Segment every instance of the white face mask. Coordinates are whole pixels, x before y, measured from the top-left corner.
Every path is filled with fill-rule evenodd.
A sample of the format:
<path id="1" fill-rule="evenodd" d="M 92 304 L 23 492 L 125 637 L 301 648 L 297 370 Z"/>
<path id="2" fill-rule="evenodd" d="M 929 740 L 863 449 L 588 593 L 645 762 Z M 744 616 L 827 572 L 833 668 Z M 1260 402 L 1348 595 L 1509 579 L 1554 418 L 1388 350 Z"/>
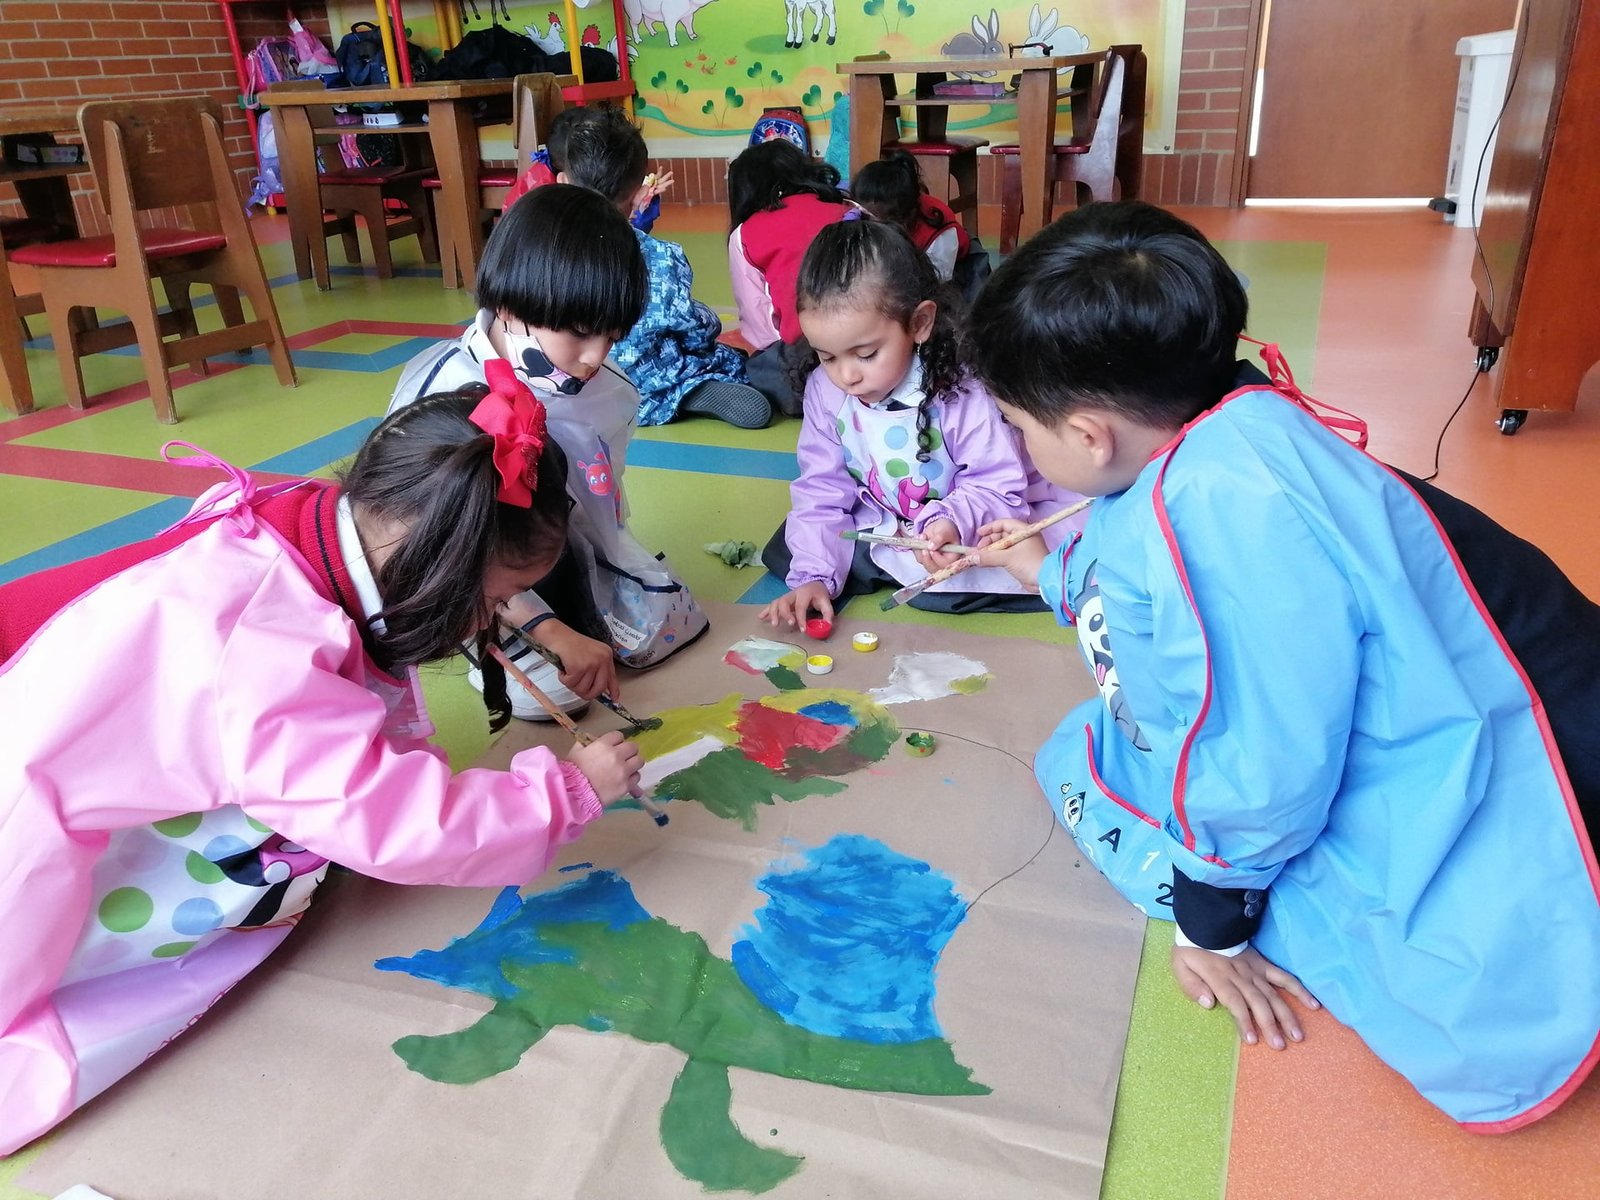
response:
<path id="1" fill-rule="evenodd" d="M 570 374 L 554 365 L 524 323 L 522 332 L 514 331 L 510 322 L 502 320 L 502 330 L 508 358 L 518 371 L 532 380 L 546 380 L 559 394 L 576 395 L 581 391 L 586 381 Z"/>

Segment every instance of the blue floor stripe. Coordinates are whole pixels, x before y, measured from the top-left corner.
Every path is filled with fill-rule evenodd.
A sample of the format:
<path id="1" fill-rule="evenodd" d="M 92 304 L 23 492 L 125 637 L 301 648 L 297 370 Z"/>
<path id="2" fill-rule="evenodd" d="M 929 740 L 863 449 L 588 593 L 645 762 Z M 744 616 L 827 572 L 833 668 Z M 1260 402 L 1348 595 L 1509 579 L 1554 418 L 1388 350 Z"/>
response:
<path id="1" fill-rule="evenodd" d="M 789 590 L 783 581 L 771 573 L 764 571 L 759 579 L 738 598 L 737 603 L 745 605 L 765 605 L 785 594 Z"/>
<path id="2" fill-rule="evenodd" d="M 64 564 L 79 561 L 139 540 L 150 538 L 182 518 L 193 504 L 187 497 L 173 497 L 86 530 L 0 565 L 0 583 Z M 377 417 L 360 421 L 252 466 L 250 470 L 294 476 L 308 475 L 355 452 L 378 421 Z"/>
<path id="3" fill-rule="evenodd" d="M 168 499 L 66 538 L 0 565 L 0 583 L 56 566 L 80 560 L 156 534 L 186 514 L 192 502 L 182 497 Z M 639 439 L 630 445 L 629 458 L 634 465 L 670 470 L 791 481 L 796 475 L 796 460 L 792 453 L 751 449 L 670 443 Z M 379 420 L 377 416 L 354 423 L 254 465 L 251 470 L 292 476 L 309 475 L 354 453 Z M 784 593 L 783 583 L 767 573 L 739 598 L 742 604 L 764 604 Z"/>
<path id="4" fill-rule="evenodd" d="M 794 453 L 744 448 L 677 443 L 636 438 L 628 446 L 628 463 L 632 465 L 690 472 L 790 481 L 797 477 L 797 461 Z"/>

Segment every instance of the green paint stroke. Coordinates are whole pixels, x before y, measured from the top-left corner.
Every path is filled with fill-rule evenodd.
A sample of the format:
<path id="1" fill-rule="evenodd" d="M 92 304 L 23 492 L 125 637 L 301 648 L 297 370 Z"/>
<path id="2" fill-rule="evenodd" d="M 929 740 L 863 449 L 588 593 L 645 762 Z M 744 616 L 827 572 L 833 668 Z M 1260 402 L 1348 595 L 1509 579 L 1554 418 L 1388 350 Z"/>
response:
<path id="1" fill-rule="evenodd" d="M 418 1072 L 445 1082 L 472 1082 L 506 1070 L 548 1029 L 561 1025 L 626 1034 L 642 1042 L 672 1045 L 691 1059 L 840 1087 L 926 1095 L 983 1095 L 991 1092 L 956 1061 L 951 1045 L 940 1037 L 905 1043 L 873 1044 L 815 1033 L 787 1023 L 745 986 L 730 961 L 713 956 L 702 937 L 655 917 L 616 928 L 600 921 L 541 926 L 540 943 L 571 955 L 567 962 L 500 963 L 505 978 L 515 990 L 469 1030 L 437 1037 L 411 1036 L 394 1043 L 397 1054 Z"/>
<path id="2" fill-rule="evenodd" d="M 731 1085 L 726 1067 L 689 1058 L 675 1081 L 660 1117 L 660 1138 L 668 1157 L 681 1174 L 713 1191 L 765 1192 L 793 1175 L 804 1161 L 803 1157 L 759 1146 L 745 1137 L 731 1118 Z"/>
<path id="3" fill-rule="evenodd" d="M 791 691 L 804 690 L 806 685 L 792 665 L 784 662 L 764 672 L 765 678 L 781 691 Z"/>
<path id="4" fill-rule="evenodd" d="M 709 754 L 687 767 L 664 778 L 655 789 L 659 799 L 698 801 L 713 815 L 726 819 L 737 819 L 748 832 L 756 829 L 758 807 L 774 805 L 778 799 L 790 802 L 812 796 L 831 795 L 844 790 L 845 784 L 823 778 L 788 778 L 748 758 L 738 747 L 729 746 Z"/>

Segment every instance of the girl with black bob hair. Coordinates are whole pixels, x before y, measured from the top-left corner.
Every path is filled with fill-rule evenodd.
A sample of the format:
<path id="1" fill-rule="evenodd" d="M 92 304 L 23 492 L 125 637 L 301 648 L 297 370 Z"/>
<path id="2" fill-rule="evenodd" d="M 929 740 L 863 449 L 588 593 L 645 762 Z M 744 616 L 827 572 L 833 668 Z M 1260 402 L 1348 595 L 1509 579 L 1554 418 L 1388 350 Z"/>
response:
<path id="1" fill-rule="evenodd" d="M 13 1153 L 167 1044 L 292 934 L 332 861 L 386 883 L 518 887 L 546 871 L 555 852 L 639 784 L 639 750 L 614 732 L 559 756 L 546 746 L 518 751 L 506 769 L 453 772 L 431 734 L 415 668 L 489 628 L 503 600 L 539 579 L 560 552 L 568 514 L 559 453 L 546 440 L 544 409 L 523 388 L 431 395 L 386 419 L 366 440 L 342 483 L 313 479 L 264 485 L 202 452 L 173 462 L 227 472 L 178 525 L 152 538 L 0 586 L 0 711 L 7 713 L 6 753 L 0 756 L 0 856 L 7 865 L 0 915 L 12 953 L 0 961 L 0 1076 L 13 1086 L 0 1109 L 0 1154 Z M 137 892 L 150 919 L 128 924 L 100 921 L 107 899 Z M 93 738 L 83 737 L 84 717 L 114 713 Z"/>
<path id="2" fill-rule="evenodd" d="M 1237 343 L 1246 323 L 1249 303 L 1237 274 L 1194 226 L 1161 208 L 1139 201 L 1090 204 L 1065 215 L 1043 235 L 1024 243 L 990 278 L 967 321 L 968 355 L 977 373 L 997 396 L 1047 425 L 1079 405 L 1114 411 L 1147 425 L 1180 426 L 1212 406 L 1235 387 Z"/>
<path id="3" fill-rule="evenodd" d="M 959 333 L 949 288 L 940 284 L 932 265 L 899 227 L 864 218 L 823 228 L 805 255 L 796 289 L 803 340 L 795 367 L 804 375 L 804 422 L 798 441 L 799 473 L 791 488 L 791 514 L 766 547 L 762 560 L 791 590 L 760 614 L 774 626 L 798 627 L 814 611 L 831 621 L 836 599 L 913 582 L 961 557 L 940 547 L 974 541 L 981 526 L 1003 518 L 1035 519 L 1072 501 L 1033 474 L 991 399 L 971 380 L 959 356 Z M 1004 571 L 973 569 L 922 593 L 910 603 L 934 611 L 1041 611 L 1037 598 L 1024 594 Z M 858 533 L 921 540 L 922 549 L 895 547 L 846 537 Z"/>
<path id="4" fill-rule="evenodd" d="M 795 301 L 795 284 L 806 249 L 821 230 L 860 211 L 841 194 L 837 169 L 808 155 L 780 137 L 747 148 L 731 162 L 728 173 L 730 220 L 729 269 L 740 335 L 753 351 L 746 365 L 750 383 L 788 416 L 801 414 L 800 396 L 785 369 L 785 349 L 802 338 Z"/>
<path id="5" fill-rule="evenodd" d="M 916 246 L 931 260 L 941 280 L 953 283 L 964 299 L 970 300 L 991 272 L 987 252 L 967 230 L 948 203 L 929 194 L 915 157 L 904 149 L 894 149 L 878 160 L 864 165 L 851 182 L 851 198 L 879 220 L 903 228 Z"/>
<path id="6" fill-rule="evenodd" d="M 552 437 L 571 465 L 566 487 L 573 506 L 568 552 L 539 589 L 510 600 L 505 613 L 509 625 L 536 634 L 547 656 L 530 647 L 519 633 L 506 631 L 500 644 L 514 663 L 562 708 L 573 712 L 601 693 L 619 694 L 616 664 L 646 666 L 690 641 L 705 626 L 704 617 L 680 582 L 633 538 L 624 524 L 623 474 L 641 400 L 631 381 L 607 358 L 615 341 L 633 328 L 649 296 L 647 269 L 636 235 L 612 201 L 593 190 L 566 184 L 548 184 L 525 195 L 507 211 L 489 238 L 477 272 L 478 316 L 459 339 L 439 343 L 414 358 L 403 371 L 389 408 L 392 414 L 425 393 L 484 383 L 491 364 L 503 359 L 547 406 Z M 490 695 L 497 669 L 478 647 L 468 647 L 470 681 Z M 532 720 L 551 719 L 535 698 L 513 681 L 508 687 L 514 716 Z M 629 629 L 617 632 L 597 614 L 628 612 Z"/>

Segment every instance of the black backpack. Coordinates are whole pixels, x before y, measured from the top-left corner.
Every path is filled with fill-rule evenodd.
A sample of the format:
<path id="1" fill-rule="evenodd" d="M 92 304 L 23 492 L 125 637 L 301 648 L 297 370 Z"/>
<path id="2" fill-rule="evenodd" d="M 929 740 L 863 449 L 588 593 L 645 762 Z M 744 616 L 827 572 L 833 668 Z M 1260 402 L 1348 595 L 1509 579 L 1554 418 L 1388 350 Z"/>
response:
<path id="1" fill-rule="evenodd" d="M 436 78 L 457 80 L 509 78 L 517 75 L 549 70 L 546 57 L 532 40 L 503 26 L 496 24 L 484 29 L 474 30 L 465 34 L 457 45 L 442 55 L 436 66 Z"/>
<path id="2" fill-rule="evenodd" d="M 373 22 L 359 21 L 352 24 L 350 32 L 343 37 L 335 53 L 335 57 L 347 85 L 352 87 L 385 86 L 390 85 L 380 29 Z M 433 65 L 420 48 L 407 40 L 405 50 L 414 82 L 421 82 L 435 77 Z"/>

